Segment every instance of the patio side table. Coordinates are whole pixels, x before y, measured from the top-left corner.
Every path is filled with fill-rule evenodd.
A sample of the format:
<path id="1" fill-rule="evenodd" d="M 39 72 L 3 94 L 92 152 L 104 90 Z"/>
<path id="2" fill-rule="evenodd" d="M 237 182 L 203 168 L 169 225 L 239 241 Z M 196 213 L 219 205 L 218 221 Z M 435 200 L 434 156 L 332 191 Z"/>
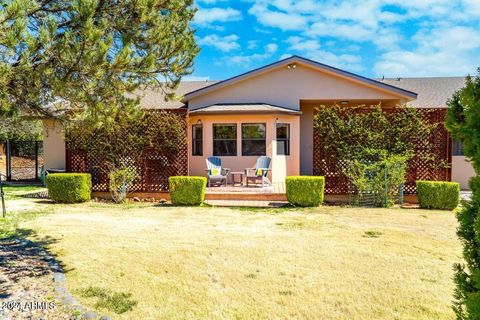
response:
<path id="1" fill-rule="evenodd" d="M 230 172 L 230 174 L 232 177 L 232 186 L 235 186 L 236 183 L 239 183 L 241 187 L 242 185 L 243 187 L 244 172 Z M 240 181 L 238 182 L 236 182 L 235 177 L 238 176 L 240 177 Z"/>

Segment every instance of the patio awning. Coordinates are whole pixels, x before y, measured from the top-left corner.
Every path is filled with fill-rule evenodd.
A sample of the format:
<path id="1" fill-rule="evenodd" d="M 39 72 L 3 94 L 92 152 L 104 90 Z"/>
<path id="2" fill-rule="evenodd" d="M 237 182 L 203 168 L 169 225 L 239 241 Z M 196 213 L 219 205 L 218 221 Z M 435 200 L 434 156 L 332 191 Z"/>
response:
<path id="1" fill-rule="evenodd" d="M 189 111 L 190 114 L 256 114 L 284 114 L 299 115 L 303 113 L 300 111 L 264 103 L 239 103 L 237 104 L 216 104 Z"/>

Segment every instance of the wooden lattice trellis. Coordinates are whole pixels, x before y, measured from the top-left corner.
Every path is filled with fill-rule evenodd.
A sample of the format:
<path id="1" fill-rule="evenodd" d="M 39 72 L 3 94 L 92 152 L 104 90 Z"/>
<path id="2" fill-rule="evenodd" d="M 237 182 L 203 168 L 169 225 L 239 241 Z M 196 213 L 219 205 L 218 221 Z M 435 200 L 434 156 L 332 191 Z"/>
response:
<path id="1" fill-rule="evenodd" d="M 120 160 L 136 173 L 138 177 L 129 189 L 134 192 L 163 192 L 169 190 L 168 181 L 169 176 L 188 175 L 188 154 L 186 138 L 187 134 L 187 110 L 179 109 L 167 111 L 177 115 L 181 119 L 182 129 L 185 133 L 185 142 L 177 148 L 176 152 L 166 150 L 160 151 L 163 148 L 155 148 L 156 152 L 149 149 L 142 150 L 140 158 L 136 155 L 123 155 Z M 66 147 L 66 166 L 68 172 L 86 172 L 92 174 L 92 191 L 108 191 L 109 187 L 108 171 L 106 166 L 102 159 L 96 156 L 87 150 L 78 149 L 74 149 L 72 144 L 67 142 Z M 147 116 L 144 125 L 150 128 L 155 128 L 158 124 L 153 120 Z M 155 142 L 161 144 L 161 141 Z"/>
<path id="2" fill-rule="evenodd" d="M 404 194 L 416 194 L 416 189 L 415 180 L 451 181 L 451 166 L 446 167 L 438 166 L 432 168 L 425 159 L 420 156 L 427 149 L 434 154 L 436 164 L 437 163 L 451 164 L 451 139 L 448 132 L 443 125 L 446 113 L 446 109 L 440 108 L 432 108 L 428 109 L 418 109 L 426 122 L 433 124 L 438 124 L 429 137 L 418 142 L 415 157 L 409 161 L 404 189 Z M 313 138 L 313 175 L 325 175 L 325 193 L 340 195 L 348 194 L 352 187 L 346 178 L 338 167 L 345 167 L 346 163 L 339 161 L 324 151 L 322 144 L 321 138 L 314 129 Z M 402 112 L 401 109 L 387 109 L 386 112 Z"/>

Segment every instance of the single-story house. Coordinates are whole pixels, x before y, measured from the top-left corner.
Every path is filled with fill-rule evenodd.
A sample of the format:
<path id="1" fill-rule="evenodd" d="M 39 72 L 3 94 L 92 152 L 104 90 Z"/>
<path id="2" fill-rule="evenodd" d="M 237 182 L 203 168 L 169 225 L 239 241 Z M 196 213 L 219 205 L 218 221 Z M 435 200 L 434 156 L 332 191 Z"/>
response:
<path id="1" fill-rule="evenodd" d="M 289 175 L 310 175 L 315 173 L 314 155 L 315 149 L 313 123 L 314 107 L 321 105 L 375 105 L 380 103 L 385 108 L 408 104 L 416 108 L 436 108 L 445 110 L 447 101 L 453 93 L 464 85 L 464 77 L 428 78 L 371 79 L 298 56 L 293 56 L 223 81 L 181 82 L 175 95 L 183 97 L 177 101 L 166 101 L 163 91 L 151 89 L 145 91 L 140 105 L 147 109 L 187 109 L 188 165 L 187 171 L 189 175 L 205 175 L 205 159 L 210 156 L 221 157 L 224 166 L 235 172 L 254 166 L 257 157 L 264 155 L 271 157 L 271 179 L 273 183 L 281 182 Z M 61 125 L 53 119 L 44 119 L 44 155 L 46 168 L 66 168 L 66 150 Z M 444 151 L 449 154 L 448 160 L 453 163 L 444 179 L 461 182 L 462 188 L 467 188 L 467 181 L 474 171 L 461 153 L 461 146 L 452 142 L 446 132 L 441 138 Z"/>

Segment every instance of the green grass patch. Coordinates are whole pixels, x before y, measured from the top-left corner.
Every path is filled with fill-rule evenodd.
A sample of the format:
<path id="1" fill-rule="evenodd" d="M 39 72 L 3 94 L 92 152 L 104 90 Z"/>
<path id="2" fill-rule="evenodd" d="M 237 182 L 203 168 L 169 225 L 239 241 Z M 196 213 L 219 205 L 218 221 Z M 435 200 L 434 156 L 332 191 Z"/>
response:
<path id="1" fill-rule="evenodd" d="M 11 200 L 21 198 L 23 195 L 35 192 L 47 190 L 44 187 L 40 186 L 5 186 L 4 184 L 3 188 L 5 199 L 6 200 Z"/>
<path id="2" fill-rule="evenodd" d="M 103 288 L 97 287 L 88 287 L 88 288 L 81 290 L 80 294 L 86 298 L 97 298 L 97 301 L 95 305 L 96 308 L 102 308 L 117 314 L 121 314 L 130 311 L 138 302 L 132 299 L 131 298 L 132 294 L 128 293 L 118 292 L 113 292 L 109 290 Z"/>

